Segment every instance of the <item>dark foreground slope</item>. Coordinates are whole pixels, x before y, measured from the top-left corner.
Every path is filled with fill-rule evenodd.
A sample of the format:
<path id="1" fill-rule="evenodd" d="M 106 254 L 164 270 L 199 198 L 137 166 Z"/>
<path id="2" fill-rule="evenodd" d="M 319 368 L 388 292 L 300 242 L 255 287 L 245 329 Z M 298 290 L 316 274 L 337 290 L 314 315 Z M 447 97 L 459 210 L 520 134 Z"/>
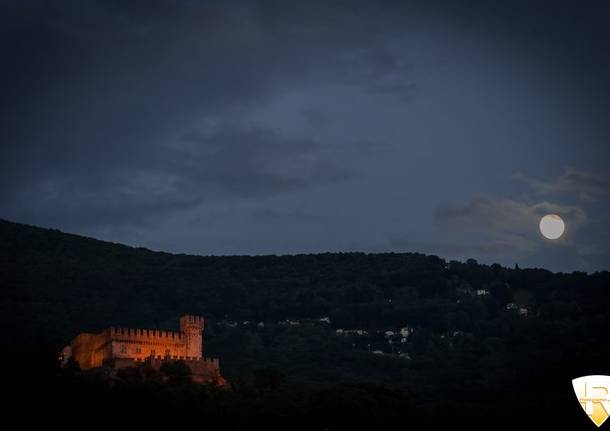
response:
<path id="1" fill-rule="evenodd" d="M 446 261 L 437 257 L 410 253 L 367 254 L 357 253 L 247 257 L 205 257 L 159 253 L 0 220 L 0 320 L 6 370 L 27 394 L 35 393 L 62 416 L 66 409 L 87 411 L 87 406 L 107 408 L 132 404 L 121 412 L 130 415 L 147 405 L 170 422 L 174 413 L 197 429 L 201 427 L 200 412 L 208 411 L 208 423 L 246 429 L 273 423 L 299 422 L 306 429 L 346 429 L 360 423 L 372 427 L 407 426 L 421 420 L 427 423 L 485 421 L 518 424 L 535 416 L 546 424 L 573 425 L 576 430 L 589 425 L 573 395 L 570 380 L 581 375 L 610 373 L 606 328 L 610 326 L 610 276 L 607 272 L 588 275 L 583 273 L 557 274 L 537 269 L 516 269 Z M 108 326 L 173 328 L 180 313 L 206 315 L 205 351 L 221 358 L 222 373 L 235 383 L 232 394 L 218 394 L 184 384 L 160 385 L 158 380 L 129 376 L 114 387 L 87 377 L 57 372 L 54 352 L 80 331 L 96 331 Z M 357 335 L 337 335 L 337 329 L 365 331 Z M 400 327 L 414 330 L 407 338 L 399 335 Z"/>

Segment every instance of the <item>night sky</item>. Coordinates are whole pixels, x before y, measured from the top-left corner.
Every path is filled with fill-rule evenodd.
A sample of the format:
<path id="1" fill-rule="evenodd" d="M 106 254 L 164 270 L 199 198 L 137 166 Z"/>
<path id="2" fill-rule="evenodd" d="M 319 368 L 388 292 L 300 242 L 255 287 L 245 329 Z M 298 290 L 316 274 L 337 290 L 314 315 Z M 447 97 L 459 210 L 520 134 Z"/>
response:
<path id="1" fill-rule="evenodd" d="M 0 218 L 158 250 L 199 254 L 285 254 L 336 251 L 418 251 L 446 258 L 567 271 L 610 269 L 610 1 L 506 1 L 337 2 L 125 1 L 2 1 L 1 32 Z M 545 240 L 538 231 L 538 220 L 546 213 L 560 214 L 566 222 L 567 233 L 558 241 Z"/>

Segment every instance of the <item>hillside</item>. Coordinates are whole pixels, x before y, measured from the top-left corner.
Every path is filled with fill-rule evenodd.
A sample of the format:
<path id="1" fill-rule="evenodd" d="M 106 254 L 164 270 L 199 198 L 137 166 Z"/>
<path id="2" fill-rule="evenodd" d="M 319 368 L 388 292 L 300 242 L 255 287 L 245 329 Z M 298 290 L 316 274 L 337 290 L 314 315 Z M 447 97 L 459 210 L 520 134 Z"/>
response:
<path id="1" fill-rule="evenodd" d="M 205 351 L 220 358 L 224 374 L 232 379 L 247 378 L 253 370 L 273 366 L 295 382 L 321 383 L 352 381 L 371 381 L 405 387 L 424 399 L 442 398 L 479 401 L 507 396 L 533 380 L 564 387 L 574 376 L 607 371 L 608 350 L 604 328 L 610 327 L 610 273 L 557 274 L 541 269 L 512 269 L 469 262 L 447 262 L 438 257 L 412 253 L 332 253 L 319 255 L 206 257 L 155 252 L 0 220 L 0 313 L 5 347 L 18 350 L 39 347 L 59 348 L 80 331 L 96 331 L 108 326 L 172 328 L 182 312 L 206 315 Z"/>

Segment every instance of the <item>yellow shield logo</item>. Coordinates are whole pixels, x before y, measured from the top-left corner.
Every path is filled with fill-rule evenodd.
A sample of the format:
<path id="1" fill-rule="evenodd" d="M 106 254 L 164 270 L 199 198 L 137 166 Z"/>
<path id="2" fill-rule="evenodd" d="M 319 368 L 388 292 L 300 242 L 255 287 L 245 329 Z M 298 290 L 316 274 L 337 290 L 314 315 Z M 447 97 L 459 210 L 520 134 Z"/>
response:
<path id="1" fill-rule="evenodd" d="M 572 382 L 575 393 L 581 405 L 588 416 L 599 428 L 610 415 L 610 376 L 598 375 L 592 375 L 590 376 L 585 376 L 574 379 Z"/>

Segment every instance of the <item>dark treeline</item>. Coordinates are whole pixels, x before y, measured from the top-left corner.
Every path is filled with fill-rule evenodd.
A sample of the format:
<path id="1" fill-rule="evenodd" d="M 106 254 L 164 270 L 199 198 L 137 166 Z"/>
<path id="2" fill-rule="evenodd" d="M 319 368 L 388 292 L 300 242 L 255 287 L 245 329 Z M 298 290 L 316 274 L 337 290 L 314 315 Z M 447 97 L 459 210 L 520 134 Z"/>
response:
<path id="1" fill-rule="evenodd" d="M 197 430 L 204 411 L 209 424 L 230 424 L 229 429 L 252 429 L 256 426 L 291 422 L 306 429 L 349 429 L 348 425 L 376 428 L 389 424 L 497 422 L 516 424 L 537 418 L 543 423 L 552 420 L 578 428 L 589 425 L 572 392 L 570 379 L 589 374 L 610 374 L 606 329 L 609 325 L 610 273 L 554 273 L 541 269 L 523 269 L 479 264 L 473 260 L 462 263 L 416 253 L 333 253 L 316 255 L 207 257 L 159 253 L 0 220 L 0 322 L 3 326 L 2 343 L 9 366 L 20 370 L 11 374 L 20 389 L 47 400 L 46 404 L 65 414 L 76 406 L 84 412 L 89 402 L 128 413 L 143 410 L 162 414 L 176 412 Z M 116 385 L 90 375 L 57 370 L 54 354 L 78 333 L 114 326 L 175 329 L 179 315 L 187 312 L 206 316 L 205 354 L 220 357 L 223 373 L 233 384 L 233 391 L 219 392 L 174 379 L 161 384 L 159 376 L 139 380 L 133 375 L 122 375 Z M 414 329 L 408 337 L 388 339 L 383 333 L 403 327 Z M 359 329 L 367 332 L 364 336 L 337 336 L 336 329 Z M 300 323 L 293 326 L 279 323 L 288 319 Z M 276 377 L 273 384 L 265 383 L 265 377 Z M 328 316 L 330 323 L 318 320 Z"/>
<path id="2" fill-rule="evenodd" d="M 477 402 L 442 397 L 435 401 L 419 399 L 406 389 L 379 383 L 352 383 L 300 384 L 288 382 L 285 375 L 273 368 L 255 369 L 248 380 L 235 379 L 229 391 L 190 382 L 188 367 L 175 363 L 159 372 L 144 367 L 120 369 L 115 377 L 109 377 L 104 370 L 81 372 L 76 366 L 61 370 L 54 359 L 54 351 L 38 351 L 36 355 L 8 366 L 3 384 L 5 420 L 17 419 L 21 429 L 106 430 L 110 429 L 253 430 L 315 430 L 319 431 L 411 429 L 417 430 L 478 429 L 586 429 L 591 425 L 563 383 L 540 376 L 535 383 L 515 392 L 490 391 Z"/>

